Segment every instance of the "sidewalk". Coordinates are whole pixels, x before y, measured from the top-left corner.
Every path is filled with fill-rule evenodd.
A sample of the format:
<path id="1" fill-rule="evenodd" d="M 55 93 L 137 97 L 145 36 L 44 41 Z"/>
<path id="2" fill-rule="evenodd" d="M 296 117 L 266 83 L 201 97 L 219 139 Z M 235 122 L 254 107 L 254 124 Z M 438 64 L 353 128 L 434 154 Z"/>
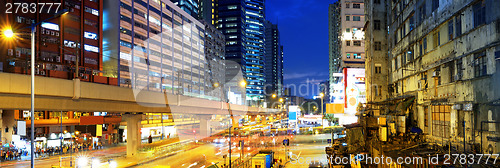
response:
<path id="1" fill-rule="evenodd" d="M 69 166 L 70 157 L 73 156 L 75 160 L 73 162 L 73 167 L 76 163 L 76 158 L 82 156 L 93 158 L 91 157 L 99 158 L 103 162 L 107 162 L 107 160 L 117 158 L 126 158 L 126 143 L 119 143 L 121 144 L 106 146 L 101 149 L 98 149 L 83 151 L 72 153 L 59 154 L 50 156 L 39 157 L 35 157 L 36 163 L 40 164 L 51 163 L 51 165 L 59 165 L 60 158 L 64 158 L 62 165 L 66 165 Z M 165 140 L 154 142 L 150 144 L 143 144 L 141 149 L 151 149 L 153 150 L 166 145 L 178 142 L 178 138 L 173 138 Z M 31 162 L 30 161 L 31 157 L 29 154 L 28 156 L 21 156 L 21 159 L 17 160 L 0 162 L 0 167 L 4 166 L 17 165 Z M 125 160 L 129 161 L 137 160 L 137 157 L 131 158 Z M 142 160 L 145 158 L 142 158 L 138 160 Z M 144 151 L 139 153 L 145 153 Z M 37 163 L 42 162 L 44 163 Z"/>

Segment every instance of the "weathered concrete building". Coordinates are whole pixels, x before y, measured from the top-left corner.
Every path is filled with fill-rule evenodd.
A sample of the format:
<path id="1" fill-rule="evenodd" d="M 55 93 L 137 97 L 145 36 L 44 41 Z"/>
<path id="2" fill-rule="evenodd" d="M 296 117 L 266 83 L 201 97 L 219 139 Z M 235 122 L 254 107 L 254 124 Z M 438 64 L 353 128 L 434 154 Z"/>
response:
<path id="1" fill-rule="evenodd" d="M 365 66 L 367 101 L 368 107 L 372 109 L 379 110 L 381 107 L 382 102 L 388 98 L 388 73 L 391 65 L 388 63 L 387 46 L 387 25 L 386 21 L 387 11 L 387 5 L 386 0 L 381 0 L 375 1 L 369 0 L 365 0 L 365 24 L 364 28 L 365 36 Z"/>
<path id="2" fill-rule="evenodd" d="M 389 103 L 394 104 L 385 111 L 389 114 L 398 114 L 398 120 L 388 120 L 388 122 L 395 122 L 398 132 L 404 132 L 411 127 L 418 127 L 428 134 L 426 140 L 443 145 L 450 144 L 460 150 L 473 151 L 487 153 L 500 153 L 499 135 L 500 125 L 500 90 L 498 85 L 500 81 L 500 15 L 500 4 L 494 0 L 394 0 L 389 2 L 388 48 L 390 65 L 389 73 L 390 95 Z"/>

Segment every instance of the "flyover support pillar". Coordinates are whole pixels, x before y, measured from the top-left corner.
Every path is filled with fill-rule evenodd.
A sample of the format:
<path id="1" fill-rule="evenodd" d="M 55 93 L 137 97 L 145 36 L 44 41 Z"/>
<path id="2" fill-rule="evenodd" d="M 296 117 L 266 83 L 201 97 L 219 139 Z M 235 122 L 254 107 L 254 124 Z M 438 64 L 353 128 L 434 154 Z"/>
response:
<path id="1" fill-rule="evenodd" d="M 212 115 L 201 115 L 199 116 L 200 122 L 200 135 L 202 138 L 206 137 L 211 136 L 212 130 L 211 131 L 210 121 L 212 117 Z"/>
<path id="2" fill-rule="evenodd" d="M 141 134 L 140 130 L 141 128 L 142 114 L 125 114 L 123 116 L 127 124 L 127 141 L 126 145 L 127 153 L 127 157 L 135 157 L 141 145 Z"/>

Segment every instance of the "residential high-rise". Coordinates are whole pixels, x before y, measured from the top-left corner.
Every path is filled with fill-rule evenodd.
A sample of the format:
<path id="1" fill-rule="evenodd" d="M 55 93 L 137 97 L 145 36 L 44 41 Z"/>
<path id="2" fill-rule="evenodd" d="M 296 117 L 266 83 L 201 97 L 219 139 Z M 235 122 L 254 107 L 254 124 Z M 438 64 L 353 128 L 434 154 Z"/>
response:
<path id="1" fill-rule="evenodd" d="M 442 146 L 455 142 L 456 150 L 460 152 L 496 153 L 500 152 L 500 147 L 494 137 L 498 137 L 500 114 L 500 92 L 498 85 L 500 78 L 500 50 L 498 42 L 500 38 L 500 15 L 497 11 L 500 7 L 496 0 L 471 0 L 459 1 L 420 0 L 411 2 L 405 1 L 399 1 L 388 6 L 388 50 L 390 65 L 389 87 L 390 97 L 388 104 L 401 104 L 397 107 L 386 107 L 392 111 L 386 115 L 390 118 L 395 116 L 405 118 L 396 125 L 403 132 L 411 127 L 419 127 L 427 134 L 426 141 L 436 143 Z M 388 123 L 395 120 L 389 119 Z"/>
<path id="2" fill-rule="evenodd" d="M 379 105 L 388 98 L 388 73 L 391 66 L 388 61 L 387 48 L 387 28 L 383 25 L 387 25 L 386 20 L 387 12 L 386 0 L 373 1 L 369 0 L 365 0 L 365 34 L 365 71 L 366 93 L 368 107 L 377 110 L 381 110 L 382 106 Z"/>
<path id="3" fill-rule="evenodd" d="M 102 38 L 103 32 L 102 30 L 103 22 L 100 17 L 103 16 L 102 5 L 99 1 L 83 0 L 78 2 L 64 0 L 61 4 L 59 11 L 63 9 L 69 9 L 69 13 L 65 14 L 53 19 L 45 21 L 36 27 L 35 52 L 35 74 L 41 76 L 68 79 L 72 79 L 78 76 L 83 81 L 93 82 L 95 76 L 99 78 L 102 70 L 103 44 Z M 30 74 L 29 59 L 31 55 L 30 36 L 30 29 L 24 27 L 29 27 L 31 23 L 36 23 L 53 16 L 58 11 L 54 8 L 51 10 L 38 13 L 22 12 L 4 13 L 0 23 L 2 29 L 11 29 L 18 35 L 11 39 L 1 38 L 2 47 L 0 47 L 0 72 L 7 72 L 25 74 Z M 112 78 L 110 84 L 117 84 L 116 79 Z M 17 1 L 8 0 L 4 3 L 13 3 Z M 76 75 L 76 66 L 79 70 Z"/>
<path id="4" fill-rule="evenodd" d="M 341 6 L 339 0 L 334 3 L 329 5 L 329 12 L 328 16 L 329 22 L 328 21 L 329 29 L 329 58 L 329 91 L 326 95 L 330 98 L 333 94 L 334 89 L 334 85 L 340 81 L 340 78 L 333 74 L 341 72 L 341 65 L 342 55 L 340 54 L 341 44 L 340 33 L 341 29 L 340 24 L 341 26 L 341 18 L 340 14 Z"/>
<path id="5" fill-rule="evenodd" d="M 341 45 L 340 49 L 341 59 L 341 68 L 364 68 L 364 61 L 365 57 L 364 48 L 364 36 L 363 27 L 365 23 L 364 6 L 363 0 L 340 0 L 340 18 L 341 22 L 340 27 L 340 40 Z"/>
<path id="6" fill-rule="evenodd" d="M 178 6 L 187 13 L 196 19 L 200 18 L 200 5 L 199 0 L 171 0 L 174 4 Z M 152 2 L 156 1 L 160 2 L 160 0 L 155 0 Z"/>
<path id="7" fill-rule="evenodd" d="M 246 81 L 246 101 L 256 106 L 261 104 L 264 99 L 264 85 L 265 81 L 264 70 L 264 52 L 265 48 L 264 39 L 265 35 L 264 22 L 264 0 L 219 0 L 218 7 L 218 15 L 216 23 L 216 27 L 226 36 L 226 59 L 237 63 L 241 66 L 226 66 L 226 80 L 228 80 L 240 73 L 242 73 Z M 233 84 L 235 88 L 238 84 Z"/>
<path id="8" fill-rule="evenodd" d="M 271 100 L 274 93 L 280 98 L 283 94 L 283 47 L 280 40 L 280 35 L 277 24 L 273 24 L 269 21 L 266 20 L 265 23 L 265 66 L 264 65 L 265 72 L 265 80 L 266 78 L 265 87 L 266 99 Z"/>

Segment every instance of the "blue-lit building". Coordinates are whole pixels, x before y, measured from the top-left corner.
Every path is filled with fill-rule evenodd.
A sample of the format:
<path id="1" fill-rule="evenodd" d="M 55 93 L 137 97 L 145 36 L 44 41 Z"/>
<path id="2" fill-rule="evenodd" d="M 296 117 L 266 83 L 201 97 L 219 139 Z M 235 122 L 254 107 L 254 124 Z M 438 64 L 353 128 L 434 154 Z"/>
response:
<path id="1" fill-rule="evenodd" d="M 267 20 L 265 23 L 265 80 L 266 78 L 265 86 L 265 90 L 266 96 L 270 103 L 273 99 L 271 94 L 275 94 L 279 97 L 283 96 L 283 47 L 280 40 L 280 34 L 277 23 L 276 25 Z"/>
<path id="2" fill-rule="evenodd" d="M 264 0 L 218 0 L 216 27 L 225 35 L 226 41 L 226 60 L 230 60 L 239 63 L 242 67 L 234 66 L 226 66 L 226 80 L 232 79 L 231 77 L 236 76 L 239 72 L 243 72 L 243 75 L 247 83 L 246 90 L 246 101 L 255 105 L 260 104 L 264 99 L 265 94 L 264 91 L 265 78 L 264 71 L 264 54 L 265 46 L 264 42 L 265 34 L 265 29 L 264 25 L 265 17 Z"/>
<path id="3" fill-rule="evenodd" d="M 171 0 L 174 4 L 178 6 L 187 13 L 191 15 L 192 16 L 197 19 L 199 18 L 200 8 L 199 0 Z"/>

